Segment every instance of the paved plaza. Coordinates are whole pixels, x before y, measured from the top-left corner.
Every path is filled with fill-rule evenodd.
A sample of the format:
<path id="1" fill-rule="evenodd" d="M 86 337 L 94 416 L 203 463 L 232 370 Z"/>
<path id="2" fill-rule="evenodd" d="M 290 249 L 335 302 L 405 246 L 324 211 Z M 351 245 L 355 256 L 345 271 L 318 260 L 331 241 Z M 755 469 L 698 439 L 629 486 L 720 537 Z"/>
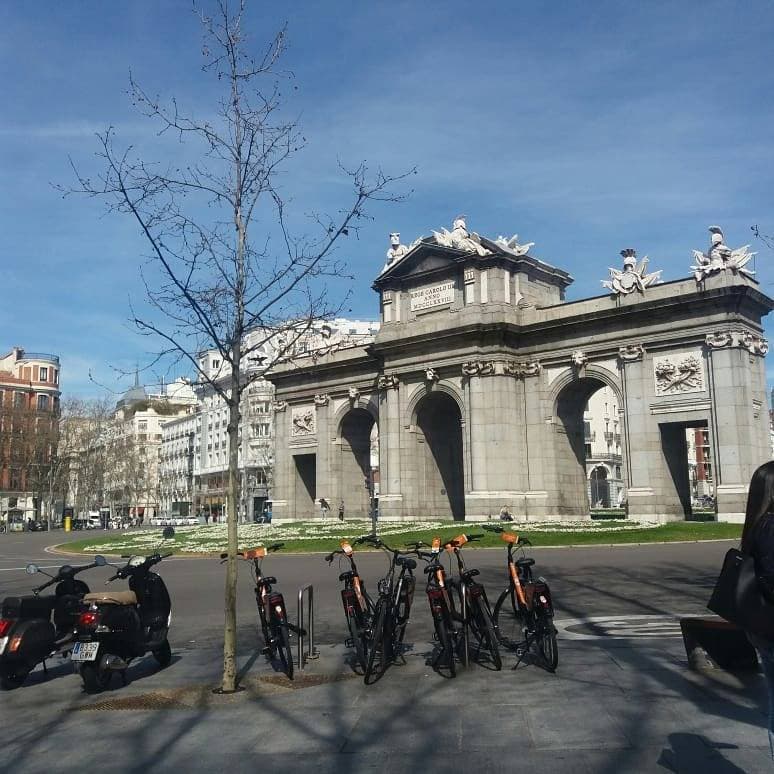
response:
<path id="1" fill-rule="evenodd" d="M 173 595 L 173 664 L 157 673 L 151 658 L 133 664 L 125 688 L 117 677 L 106 693 L 87 697 L 68 663 L 53 663 L 47 680 L 38 668 L 20 690 L 2 696 L 6 729 L 2 767 L 16 772 L 73 771 L 86 767 L 101 771 L 209 771 L 216 767 L 233 771 L 299 772 L 426 771 L 655 772 L 769 772 L 763 678 L 757 674 L 689 671 L 677 621 L 680 614 L 701 614 L 717 561 L 728 543 L 535 550 L 537 561 L 554 585 L 561 661 L 553 676 L 532 663 L 512 670 L 516 657 L 508 655 L 501 673 L 473 664 L 452 680 L 439 676 L 425 663 L 432 647 L 423 596 L 419 592 L 406 640 L 412 644 L 404 665 L 392 667 L 377 684 L 366 687 L 349 666 L 349 651 L 343 647 L 343 617 L 337 597 L 337 573 L 315 555 L 278 557 L 272 566 L 289 598 L 303 577 L 316 583 L 319 655 L 291 685 L 264 662 L 253 621 L 248 577 L 240 580 L 240 663 L 245 691 L 227 698 L 210 692 L 219 682 L 218 617 L 222 586 L 219 564 L 205 559 L 167 561 L 160 567 Z M 44 538 L 30 534 L 22 543 L 0 543 L 0 589 L 3 594 L 23 589 L 30 579 L 16 568 L 28 560 L 62 561 L 43 552 Z M 482 550 L 469 555 L 493 588 L 501 571 L 502 552 Z M 379 557 L 363 555 L 361 571 L 370 579 L 379 571 Z"/>

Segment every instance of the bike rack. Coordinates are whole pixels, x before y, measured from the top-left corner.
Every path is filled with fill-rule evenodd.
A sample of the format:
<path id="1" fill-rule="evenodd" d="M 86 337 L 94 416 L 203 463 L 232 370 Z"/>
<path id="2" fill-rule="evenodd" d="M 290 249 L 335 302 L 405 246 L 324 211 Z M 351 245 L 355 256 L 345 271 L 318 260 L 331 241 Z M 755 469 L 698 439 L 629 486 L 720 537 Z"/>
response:
<path id="1" fill-rule="evenodd" d="M 300 671 L 303 671 L 307 660 L 311 660 L 317 658 L 320 654 L 315 650 L 314 643 L 314 593 L 312 584 L 306 584 L 299 588 L 298 595 L 298 666 Z M 307 610 L 308 626 L 305 626 L 304 607 L 304 597 L 305 593 L 307 598 Z M 308 633 L 309 646 L 308 650 L 305 654 L 304 645 Z"/>
<path id="2" fill-rule="evenodd" d="M 461 600 L 462 632 L 463 637 L 462 646 L 462 662 L 464 667 L 469 667 L 469 631 L 468 624 L 467 601 L 467 585 L 464 580 L 460 579 L 461 592 Z"/>

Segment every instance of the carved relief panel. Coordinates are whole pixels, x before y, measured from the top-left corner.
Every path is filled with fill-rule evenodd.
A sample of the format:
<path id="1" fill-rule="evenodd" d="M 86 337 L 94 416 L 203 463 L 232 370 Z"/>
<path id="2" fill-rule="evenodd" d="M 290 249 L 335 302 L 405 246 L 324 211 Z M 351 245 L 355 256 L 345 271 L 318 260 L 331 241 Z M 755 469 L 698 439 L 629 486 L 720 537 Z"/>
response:
<path id="1" fill-rule="evenodd" d="M 657 396 L 701 392 L 705 390 L 706 383 L 703 357 L 700 351 L 693 352 L 673 353 L 668 355 L 654 356 L 653 361 L 655 392 Z"/>
<path id="2" fill-rule="evenodd" d="M 316 432 L 316 414 L 315 405 L 309 406 L 293 407 L 291 415 L 291 437 L 299 437 L 309 435 L 314 435 Z"/>

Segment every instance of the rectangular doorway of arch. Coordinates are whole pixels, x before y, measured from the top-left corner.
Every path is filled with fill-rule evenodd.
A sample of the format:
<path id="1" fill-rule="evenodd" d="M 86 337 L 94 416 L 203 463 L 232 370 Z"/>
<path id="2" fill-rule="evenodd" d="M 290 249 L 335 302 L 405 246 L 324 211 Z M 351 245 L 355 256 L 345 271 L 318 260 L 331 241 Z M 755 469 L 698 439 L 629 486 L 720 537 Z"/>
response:
<path id="1" fill-rule="evenodd" d="M 660 424 L 662 449 L 676 494 L 679 499 L 685 520 L 703 521 L 714 520 L 716 516 L 715 508 L 714 485 L 710 431 L 706 419 L 690 422 L 673 422 Z"/>
<path id="2" fill-rule="evenodd" d="M 295 485 L 294 490 L 295 498 L 295 512 L 292 516 L 297 519 L 311 519 L 315 517 L 316 513 L 315 503 L 316 499 L 316 454 L 300 454 L 293 457 L 295 465 Z"/>

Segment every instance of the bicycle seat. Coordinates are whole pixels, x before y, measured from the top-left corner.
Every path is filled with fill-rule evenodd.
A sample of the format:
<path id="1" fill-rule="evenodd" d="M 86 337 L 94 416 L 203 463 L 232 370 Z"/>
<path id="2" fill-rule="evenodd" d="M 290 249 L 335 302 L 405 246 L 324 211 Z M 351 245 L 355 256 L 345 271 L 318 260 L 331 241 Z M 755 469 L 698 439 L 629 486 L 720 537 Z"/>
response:
<path id="1" fill-rule="evenodd" d="M 269 585 L 277 583 L 276 577 L 270 576 L 263 576 L 258 581 L 259 585 Z"/>
<path id="2" fill-rule="evenodd" d="M 416 561 L 409 557 L 396 557 L 396 564 L 412 571 L 417 565 Z"/>
<path id="3" fill-rule="evenodd" d="M 521 558 L 516 560 L 516 565 L 519 567 L 530 567 L 535 564 L 535 560 L 532 558 Z"/>
<path id="4" fill-rule="evenodd" d="M 477 569 L 469 569 L 471 570 L 466 570 L 463 574 L 463 578 L 467 580 L 480 574 L 480 571 Z"/>
<path id="5" fill-rule="evenodd" d="M 341 573 L 339 577 L 339 581 L 343 582 L 352 578 L 354 578 L 354 574 L 355 575 L 353 571 L 348 571 Z"/>

